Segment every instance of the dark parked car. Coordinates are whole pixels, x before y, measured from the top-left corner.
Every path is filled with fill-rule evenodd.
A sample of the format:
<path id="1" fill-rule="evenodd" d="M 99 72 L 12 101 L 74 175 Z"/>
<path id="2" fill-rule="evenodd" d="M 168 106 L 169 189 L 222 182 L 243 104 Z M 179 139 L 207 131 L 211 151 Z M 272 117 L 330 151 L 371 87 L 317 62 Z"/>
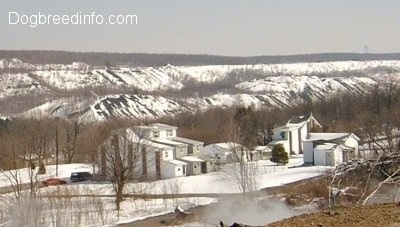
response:
<path id="1" fill-rule="evenodd" d="M 70 177 L 70 181 L 75 182 L 90 180 L 91 180 L 93 176 L 92 175 L 90 172 L 73 172 Z"/>
<path id="2" fill-rule="evenodd" d="M 59 185 L 66 184 L 68 183 L 64 180 L 63 180 L 56 178 L 50 178 L 48 179 L 47 179 L 43 181 L 42 180 L 42 185 L 44 186 L 48 186 Z"/>

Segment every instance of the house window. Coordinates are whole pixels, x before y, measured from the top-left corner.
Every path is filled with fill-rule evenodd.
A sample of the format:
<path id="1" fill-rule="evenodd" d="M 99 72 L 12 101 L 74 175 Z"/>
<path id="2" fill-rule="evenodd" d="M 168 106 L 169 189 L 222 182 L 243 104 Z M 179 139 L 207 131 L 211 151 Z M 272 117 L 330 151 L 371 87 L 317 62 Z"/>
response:
<path id="1" fill-rule="evenodd" d="M 280 135 L 282 139 L 285 139 L 285 132 L 283 130 L 281 133 L 280 131 Z"/>
<path id="2" fill-rule="evenodd" d="M 157 138 L 158 136 L 159 138 L 159 131 L 153 131 L 153 137 Z"/>
<path id="3" fill-rule="evenodd" d="M 168 158 L 168 152 L 165 152 L 165 158 Z"/>
<path id="4" fill-rule="evenodd" d="M 180 167 L 179 169 L 178 167 L 177 171 L 181 171 Z"/>
<path id="5" fill-rule="evenodd" d="M 173 135 L 173 130 L 171 129 L 169 130 L 167 130 L 167 135 L 168 137 L 172 137 Z"/>

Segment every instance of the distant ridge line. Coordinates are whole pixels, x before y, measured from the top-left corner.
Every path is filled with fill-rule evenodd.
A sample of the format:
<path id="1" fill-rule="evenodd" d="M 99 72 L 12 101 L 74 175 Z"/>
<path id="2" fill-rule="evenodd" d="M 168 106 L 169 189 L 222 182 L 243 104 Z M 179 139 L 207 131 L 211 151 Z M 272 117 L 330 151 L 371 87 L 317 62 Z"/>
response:
<path id="1" fill-rule="evenodd" d="M 316 53 L 291 55 L 251 56 L 247 57 L 233 56 L 226 56 L 199 54 L 165 54 L 143 53 L 117 53 L 95 52 L 75 52 L 63 51 L 41 50 L 0 50 L 0 59 L 7 58 L 17 58 L 25 62 L 33 64 L 70 64 L 78 61 L 93 65 L 113 66 L 116 65 L 141 66 L 163 66 L 169 64 L 179 66 L 223 65 L 263 64 L 292 63 L 297 63 L 301 62 L 305 63 L 335 61 L 354 61 L 377 60 L 400 60 L 400 53 Z"/>

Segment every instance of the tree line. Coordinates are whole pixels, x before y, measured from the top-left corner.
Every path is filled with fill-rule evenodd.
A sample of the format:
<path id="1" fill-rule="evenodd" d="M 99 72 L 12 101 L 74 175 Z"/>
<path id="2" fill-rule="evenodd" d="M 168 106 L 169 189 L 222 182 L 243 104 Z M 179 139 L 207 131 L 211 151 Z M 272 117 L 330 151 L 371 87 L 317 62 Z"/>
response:
<path id="1" fill-rule="evenodd" d="M 252 148 L 258 145 L 265 145 L 270 141 L 272 128 L 285 124 L 291 116 L 305 115 L 311 113 L 323 124 L 323 131 L 336 132 L 353 132 L 364 141 L 378 136 L 395 137 L 395 130 L 400 128 L 400 88 L 393 82 L 383 84 L 378 84 L 369 91 L 362 95 L 358 95 L 347 93 L 338 94 L 329 98 L 313 102 L 305 101 L 293 107 L 284 108 L 260 108 L 237 106 L 229 108 L 210 108 L 206 110 L 198 110 L 193 113 L 187 112 L 172 116 L 155 119 L 148 119 L 134 120 L 113 118 L 103 122 L 84 124 L 76 116 L 66 120 L 55 117 L 18 118 L 0 122 L 0 153 L 2 162 L 0 169 L 15 168 L 17 164 L 9 160 L 25 156 L 25 162 L 30 162 L 26 159 L 30 154 L 32 159 L 36 159 L 37 164 L 44 163 L 48 160 L 54 160 L 56 151 L 60 162 L 68 163 L 81 161 L 96 162 L 97 146 L 107 138 L 112 130 L 126 127 L 130 125 L 147 124 L 157 122 L 178 126 L 178 132 L 180 136 L 205 142 L 205 144 L 232 141 L 238 142 L 247 147 Z M 391 149 L 395 149 L 399 144 L 393 143 Z"/>
<path id="2" fill-rule="evenodd" d="M 187 54 L 163 54 L 141 53 L 117 53 L 95 52 L 74 52 L 64 51 L 42 50 L 0 50 L 0 59 L 5 58 L 18 58 L 25 62 L 36 64 L 69 64 L 78 61 L 93 65 L 104 66 L 120 65 L 143 66 L 160 66 L 169 64 L 176 65 L 225 65 L 248 64 L 265 64 L 286 63 L 309 62 L 340 61 L 390 60 L 400 60 L 400 53 L 367 54 L 359 53 L 325 53 L 294 55 L 271 55 L 244 57 L 232 56 L 203 55 Z"/>

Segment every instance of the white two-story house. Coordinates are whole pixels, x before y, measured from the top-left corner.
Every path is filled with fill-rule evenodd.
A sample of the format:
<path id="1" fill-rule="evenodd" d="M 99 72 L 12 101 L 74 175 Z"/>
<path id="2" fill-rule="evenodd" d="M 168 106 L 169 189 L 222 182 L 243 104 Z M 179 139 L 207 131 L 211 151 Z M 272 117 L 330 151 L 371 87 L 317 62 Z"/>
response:
<path id="1" fill-rule="evenodd" d="M 356 153 L 358 153 L 358 143 L 360 140 L 354 133 L 348 133 L 312 132 L 323 126 L 310 114 L 305 116 L 293 117 L 283 126 L 273 129 L 273 140 L 267 145 L 272 147 L 278 144 L 282 144 L 288 154 L 303 154 L 303 159 L 306 164 L 334 166 L 342 162 L 349 161 L 354 158 Z"/>
<path id="2" fill-rule="evenodd" d="M 123 157 L 128 156 L 132 158 L 126 157 L 126 160 L 130 160 L 135 166 L 135 178 L 143 180 L 163 179 L 189 175 L 196 175 L 209 172 L 214 169 L 210 163 L 198 156 L 203 149 L 203 142 L 193 140 L 180 137 L 177 137 L 177 127 L 158 123 L 142 126 L 135 126 L 131 128 L 112 131 L 112 135 L 99 147 L 100 153 L 99 158 L 103 175 L 108 176 L 107 168 L 111 167 L 107 163 L 107 154 L 110 154 L 110 150 L 117 148 L 117 150 L 122 152 Z M 135 152 L 129 151 L 128 146 L 138 148 Z"/>
<path id="3" fill-rule="evenodd" d="M 176 131 L 177 127 L 165 124 L 155 123 L 148 126 L 152 130 L 151 136 L 149 139 L 153 142 L 173 147 L 174 151 L 174 159 L 187 163 L 186 170 L 186 175 L 197 175 L 202 173 L 206 173 L 212 170 L 211 165 L 197 155 L 203 150 L 203 142 L 198 141 L 180 137 L 178 137 Z"/>
<path id="4" fill-rule="evenodd" d="M 277 144 L 282 144 L 286 151 L 290 154 L 303 154 L 304 149 L 302 142 L 305 140 L 308 133 L 317 128 L 322 128 L 321 124 L 314 118 L 312 114 L 297 117 L 293 117 L 283 126 L 273 129 L 273 134 L 272 141 L 267 145 L 273 146 Z"/>
<path id="5" fill-rule="evenodd" d="M 116 165 L 123 165 L 126 169 L 128 165 L 133 167 L 133 174 L 131 174 L 133 180 L 151 180 L 171 178 L 175 177 L 186 176 L 186 167 L 187 163 L 174 159 L 174 151 L 172 147 L 154 142 L 148 139 L 143 131 L 140 130 L 127 128 L 123 130 L 117 130 L 113 131 L 108 139 L 100 145 L 99 150 L 100 172 L 105 178 L 112 178 L 112 168 Z"/>

